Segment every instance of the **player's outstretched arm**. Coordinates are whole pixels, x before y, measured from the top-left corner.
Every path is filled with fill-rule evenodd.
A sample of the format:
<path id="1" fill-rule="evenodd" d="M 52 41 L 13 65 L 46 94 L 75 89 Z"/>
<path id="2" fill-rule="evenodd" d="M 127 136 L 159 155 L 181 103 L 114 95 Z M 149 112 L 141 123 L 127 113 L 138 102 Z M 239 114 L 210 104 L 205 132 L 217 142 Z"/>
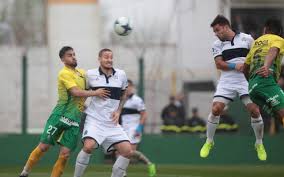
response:
<path id="1" fill-rule="evenodd" d="M 235 64 L 237 63 L 228 63 L 224 61 L 222 56 L 217 56 L 215 59 L 215 64 L 217 69 L 228 71 L 229 70 L 236 70 L 242 72 L 243 66 L 243 64 L 241 63 Z"/>
<path id="2" fill-rule="evenodd" d="M 97 96 L 101 98 L 108 98 L 110 95 L 110 91 L 107 90 L 102 88 L 95 90 L 83 90 L 76 86 L 71 88 L 70 87 L 69 92 L 70 92 L 72 96 L 80 97 L 84 97 Z"/>

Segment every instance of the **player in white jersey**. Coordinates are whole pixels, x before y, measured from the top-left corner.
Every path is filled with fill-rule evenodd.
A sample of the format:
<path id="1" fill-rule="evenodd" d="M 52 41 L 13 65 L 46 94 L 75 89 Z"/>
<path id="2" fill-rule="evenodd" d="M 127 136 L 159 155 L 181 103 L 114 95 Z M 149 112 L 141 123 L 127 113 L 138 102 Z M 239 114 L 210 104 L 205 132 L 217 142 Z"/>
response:
<path id="1" fill-rule="evenodd" d="M 214 144 L 213 138 L 217 127 L 219 123 L 220 115 L 231 100 L 232 101 L 237 96 L 239 96 L 241 100 L 246 107 L 251 116 L 251 125 L 254 131 L 256 139 L 255 146 L 259 160 L 266 160 L 267 156 L 262 142 L 263 136 L 263 121 L 258 106 L 251 101 L 248 95 L 248 84 L 242 71 L 246 55 L 247 55 L 254 39 L 248 34 L 234 32 L 231 28 L 229 21 L 223 15 L 218 15 L 211 24 L 215 35 L 220 39 L 214 42 L 212 50 L 215 61 L 216 67 L 221 70 L 221 74 L 214 97 L 211 112 L 208 117 L 207 128 L 207 139 L 200 151 L 200 157 L 206 158 L 208 155 Z"/>
<path id="2" fill-rule="evenodd" d="M 106 153 L 115 150 L 120 154 L 113 166 L 111 177 L 123 177 L 130 160 L 128 158 L 132 155 L 132 151 L 128 136 L 118 123 L 123 106 L 127 98 L 126 94 L 127 82 L 125 71 L 113 68 L 113 52 L 109 49 L 102 49 L 99 53 L 99 57 L 100 67 L 98 68 L 87 71 L 87 84 L 90 89 L 95 90 L 102 88 L 109 90 L 109 94 L 104 97 L 106 98 L 96 97 L 92 97 L 90 104 L 86 110 L 87 117 L 85 121 L 82 139 L 84 144 L 82 149 L 77 156 L 75 168 L 74 177 L 81 177 L 83 174 L 89 162 L 91 154 L 95 148 L 102 146 Z"/>
<path id="3" fill-rule="evenodd" d="M 147 118 L 147 115 L 145 105 L 143 100 L 139 96 L 134 93 L 135 87 L 132 81 L 128 79 L 128 87 L 126 92 L 128 98 L 125 104 L 124 105 L 121 115 L 121 121 L 123 129 L 125 130 L 130 140 L 131 146 L 133 151 L 132 156 L 133 157 L 144 162 L 144 163 L 148 165 L 148 172 L 150 177 L 156 176 L 156 169 L 155 164 L 154 164 L 141 152 L 137 150 L 137 146 L 141 141 L 144 125 Z"/>

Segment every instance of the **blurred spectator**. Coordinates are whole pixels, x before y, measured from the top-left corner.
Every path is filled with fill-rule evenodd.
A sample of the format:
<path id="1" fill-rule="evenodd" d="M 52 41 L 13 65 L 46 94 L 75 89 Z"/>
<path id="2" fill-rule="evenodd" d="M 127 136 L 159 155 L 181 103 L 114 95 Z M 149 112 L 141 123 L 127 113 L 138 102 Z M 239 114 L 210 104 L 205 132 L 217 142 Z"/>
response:
<path id="1" fill-rule="evenodd" d="M 169 104 L 164 107 L 161 114 L 161 117 L 163 121 L 163 125 L 161 128 L 162 132 L 176 132 L 176 133 L 181 131 L 180 128 L 180 127 L 184 125 L 184 112 L 181 111 L 181 107 L 174 96 L 170 96 L 169 101 L 170 101 Z"/>
<path id="2" fill-rule="evenodd" d="M 182 93 L 180 93 L 176 95 L 175 98 L 175 104 L 178 108 L 179 115 L 177 120 L 176 121 L 176 125 L 179 126 L 183 126 L 185 123 L 186 114 L 185 110 L 184 101 L 184 94 Z"/>
<path id="3" fill-rule="evenodd" d="M 197 109 L 196 107 L 192 109 L 192 118 L 191 116 L 189 120 L 187 120 L 186 124 L 187 125 L 183 127 L 183 131 L 186 131 L 192 133 L 201 133 L 206 132 L 206 123 L 203 118 L 202 119 L 199 115 L 198 107 Z"/>

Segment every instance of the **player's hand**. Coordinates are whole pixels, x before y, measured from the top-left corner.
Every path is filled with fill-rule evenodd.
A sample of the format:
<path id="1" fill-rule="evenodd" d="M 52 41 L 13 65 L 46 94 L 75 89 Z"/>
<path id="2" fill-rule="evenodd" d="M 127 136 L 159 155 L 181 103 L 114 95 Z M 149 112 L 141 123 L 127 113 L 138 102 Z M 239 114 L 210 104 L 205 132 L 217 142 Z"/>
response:
<path id="1" fill-rule="evenodd" d="M 96 96 L 97 96 L 103 99 L 109 98 L 110 94 L 110 91 L 104 88 L 100 88 L 94 91 Z"/>
<path id="2" fill-rule="evenodd" d="M 144 128 L 144 125 L 140 124 L 139 124 L 136 129 L 135 132 L 135 137 L 140 136 L 141 136 Z"/>
<path id="3" fill-rule="evenodd" d="M 113 112 L 111 116 L 112 116 L 112 121 L 116 124 L 118 124 L 120 115 L 120 111 L 116 111 L 114 112 Z"/>
<path id="4" fill-rule="evenodd" d="M 263 66 L 257 70 L 256 73 L 257 74 L 263 77 L 268 77 L 271 72 L 267 66 Z"/>
<path id="5" fill-rule="evenodd" d="M 235 67 L 235 71 L 236 70 L 240 72 L 243 72 L 244 64 L 242 63 L 237 63 Z"/>

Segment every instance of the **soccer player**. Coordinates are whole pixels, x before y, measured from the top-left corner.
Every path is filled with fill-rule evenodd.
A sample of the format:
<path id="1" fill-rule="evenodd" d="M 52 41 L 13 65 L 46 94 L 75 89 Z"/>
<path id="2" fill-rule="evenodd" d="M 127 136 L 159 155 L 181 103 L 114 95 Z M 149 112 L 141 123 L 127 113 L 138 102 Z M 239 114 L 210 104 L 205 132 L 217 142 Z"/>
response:
<path id="1" fill-rule="evenodd" d="M 60 149 L 59 156 L 52 170 L 51 177 L 59 177 L 63 172 L 64 168 L 72 150 L 74 150 L 77 144 L 77 140 L 79 133 L 79 125 L 83 109 L 85 98 L 91 96 L 108 97 L 108 91 L 103 89 L 98 90 L 94 91 L 85 91 L 85 71 L 81 69 L 76 69 L 77 63 L 76 57 L 73 48 L 68 46 L 64 46 L 59 52 L 59 56 L 64 64 L 65 65 L 61 70 L 58 75 L 58 94 L 59 96 L 57 104 L 53 110 L 46 124 L 38 145 L 31 153 L 19 177 L 27 177 L 33 167 L 50 147 L 56 143 L 60 144 Z"/>
<path id="2" fill-rule="evenodd" d="M 244 67 L 244 73 L 249 82 L 249 94 L 252 100 L 260 107 L 265 111 L 279 118 L 284 124 L 284 92 L 277 83 L 277 81 L 279 78 L 281 70 L 281 61 L 283 57 L 284 53 L 284 40 L 281 36 L 283 32 L 283 28 L 280 20 L 272 18 L 267 20 L 264 26 L 264 34 L 255 41 L 248 55 L 247 55 Z"/>
<path id="3" fill-rule="evenodd" d="M 100 64 L 99 68 L 88 70 L 86 75 L 88 87 L 93 90 L 103 88 L 110 91 L 110 97 L 103 99 L 96 96 L 92 97 L 90 104 L 85 112 L 87 116 L 85 121 L 82 139 L 84 146 L 77 156 L 75 168 L 74 177 L 81 177 L 89 163 L 90 158 L 93 150 L 99 146 L 102 146 L 106 153 L 114 150 L 118 151 L 119 156 L 113 166 L 112 171 L 112 177 L 122 177 L 126 170 L 129 164 L 129 159 L 132 153 L 131 145 L 128 137 L 126 133 L 118 123 L 123 106 L 127 98 L 126 89 L 128 84 L 126 75 L 123 70 L 113 68 L 113 52 L 109 49 L 103 49 L 99 51 L 98 59 Z"/>
<path id="4" fill-rule="evenodd" d="M 265 161 L 267 157 L 262 140 L 263 138 L 263 121 L 258 106 L 251 101 L 248 95 L 248 83 L 242 71 L 246 55 L 247 55 L 254 39 L 250 35 L 242 33 L 234 32 L 231 28 L 229 21 L 223 15 L 219 15 L 212 21 L 211 26 L 215 34 L 219 39 L 214 42 L 212 50 L 215 61 L 216 67 L 221 70 L 221 74 L 214 97 L 211 112 L 208 117 L 207 128 L 207 139 L 200 151 L 200 156 L 205 159 L 209 154 L 214 144 L 213 138 L 220 119 L 220 115 L 229 102 L 234 100 L 233 99 L 238 95 L 243 103 L 246 107 L 251 116 L 251 125 L 254 131 L 256 139 L 255 146 L 259 160 Z"/>
<path id="5" fill-rule="evenodd" d="M 147 118 L 147 115 L 145 106 L 144 102 L 139 96 L 134 93 L 135 91 L 135 87 L 132 81 L 128 79 L 128 87 L 126 91 L 127 96 L 127 100 L 122 110 L 121 116 L 122 126 L 123 128 L 126 132 L 130 140 L 132 151 L 133 149 L 132 157 L 136 158 L 141 161 L 148 165 L 148 172 L 150 177 L 156 176 L 156 169 L 155 164 L 154 164 L 141 152 L 137 150 L 137 146 L 141 141 L 144 125 Z"/>

